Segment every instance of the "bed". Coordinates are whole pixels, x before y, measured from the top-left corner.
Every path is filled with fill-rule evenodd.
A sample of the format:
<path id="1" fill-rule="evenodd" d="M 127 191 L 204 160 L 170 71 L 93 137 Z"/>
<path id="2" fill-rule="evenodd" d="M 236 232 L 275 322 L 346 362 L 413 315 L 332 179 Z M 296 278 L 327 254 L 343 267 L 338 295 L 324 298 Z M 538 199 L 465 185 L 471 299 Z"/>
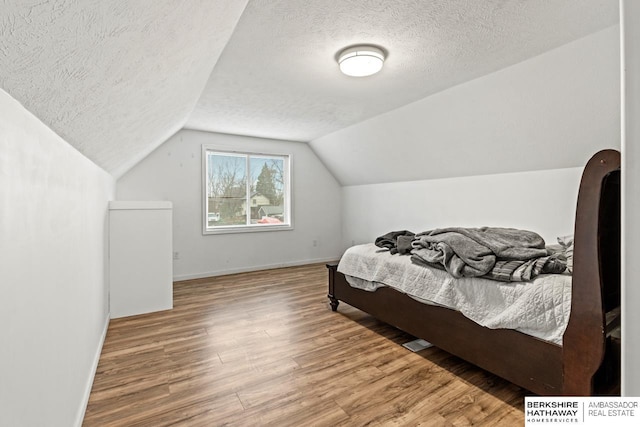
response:
<path id="1" fill-rule="evenodd" d="M 332 310 L 337 312 L 340 301 L 366 312 L 376 318 L 472 363 L 538 395 L 563 395 L 578 396 L 619 394 L 620 367 L 620 154 L 617 150 L 604 150 L 595 154 L 585 166 L 579 187 L 574 231 L 573 266 L 569 286 L 570 311 L 558 337 L 535 336 L 520 330 L 482 326 L 460 312 L 437 304 L 427 304 L 419 299 L 388 286 L 367 289 L 352 286 L 345 275 L 338 271 L 338 263 L 328 264 L 328 298 Z"/>

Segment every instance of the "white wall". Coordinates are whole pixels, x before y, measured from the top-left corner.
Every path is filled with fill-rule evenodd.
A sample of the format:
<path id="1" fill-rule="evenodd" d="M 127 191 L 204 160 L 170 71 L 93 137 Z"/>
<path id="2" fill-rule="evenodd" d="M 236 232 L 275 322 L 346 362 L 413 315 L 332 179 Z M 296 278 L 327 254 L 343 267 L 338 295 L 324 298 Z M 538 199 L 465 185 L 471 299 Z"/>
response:
<path id="1" fill-rule="evenodd" d="M 108 288 L 105 272 L 107 202 L 114 196 L 115 184 L 113 178 L 79 153 L 0 89 L 0 426 L 73 426 L 81 423 L 108 320 Z"/>
<path id="2" fill-rule="evenodd" d="M 179 260 L 174 260 L 174 276 L 176 280 L 217 275 L 230 273 L 337 259 L 341 254 L 340 230 L 341 226 L 340 186 L 306 144 L 283 141 L 262 139 L 189 130 L 182 130 L 117 181 L 117 199 L 122 200 L 167 200 L 173 202 L 173 232 L 174 252 L 179 252 Z M 280 231 L 211 235 L 202 235 L 202 201 L 201 148 L 203 144 L 214 144 L 223 149 L 255 151 L 267 150 L 292 155 L 292 189 L 294 230 Z"/>
<path id="3" fill-rule="evenodd" d="M 602 148 L 620 148 L 620 117 L 619 28 L 614 26 L 515 65 L 444 91 L 310 142 L 313 149 L 343 185 L 352 185 L 480 175 L 585 166 L 583 161 Z"/>
<path id="4" fill-rule="evenodd" d="M 623 318 L 622 332 L 624 377 L 622 384 L 623 394 L 629 396 L 640 396 L 640 313 L 640 286 L 640 229 L 640 170 L 638 166 L 640 159 L 640 2 L 633 0 L 621 0 L 622 54 L 623 65 L 622 70 L 623 117 L 622 178 L 623 215 L 622 222 L 623 254 Z"/>
<path id="5" fill-rule="evenodd" d="M 498 226 L 528 229 L 538 232 L 549 244 L 556 243 L 556 237 L 573 233 L 577 195 L 582 169 L 577 167 L 567 169 L 418 181 L 343 187 L 343 242 L 346 247 L 354 243 L 372 242 L 377 237 L 390 231 L 407 229 L 414 232 L 421 232 L 440 227 L 455 226 L 475 227 L 486 226 Z"/>

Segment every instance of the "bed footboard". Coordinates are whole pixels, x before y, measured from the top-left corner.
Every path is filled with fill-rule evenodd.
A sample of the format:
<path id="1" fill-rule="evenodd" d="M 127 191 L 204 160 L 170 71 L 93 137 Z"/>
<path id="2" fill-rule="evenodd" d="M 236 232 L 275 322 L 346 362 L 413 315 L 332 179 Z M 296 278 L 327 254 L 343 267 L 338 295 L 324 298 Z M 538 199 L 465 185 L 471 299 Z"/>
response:
<path id="1" fill-rule="evenodd" d="M 329 279 L 329 290 L 328 294 L 332 310 L 342 301 L 412 335 L 426 340 L 438 347 L 535 393 L 542 395 L 555 395 L 562 393 L 562 350 L 560 346 L 507 329 L 489 329 L 479 325 L 456 311 L 441 307 L 424 304 L 390 288 L 383 288 L 370 292 L 351 287 L 335 265 L 328 265 Z"/>
<path id="2" fill-rule="evenodd" d="M 618 370 L 609 374 L 605 381 L 619 384 L 619 358 L 607 343 L 607 316 L 611 320 L 620 307 L 620 153 L 614 150 L 603 150 L 592 157 L 585 168 L 582 176 L 577 204 L 574 237 L 574 264 L 570 320 L 563 337 L 564 395 L 586 395 L 605 392 L 612 384 L 596 384 L 593 379 L 601 368 Z"/>

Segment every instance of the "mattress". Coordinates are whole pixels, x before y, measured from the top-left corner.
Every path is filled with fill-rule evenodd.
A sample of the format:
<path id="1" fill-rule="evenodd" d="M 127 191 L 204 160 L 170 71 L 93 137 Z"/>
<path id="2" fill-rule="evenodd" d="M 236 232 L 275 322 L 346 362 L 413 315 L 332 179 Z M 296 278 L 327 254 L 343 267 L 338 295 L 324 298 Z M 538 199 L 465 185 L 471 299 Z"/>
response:
<path id="1" fill-rule="evenodd" d="M 380 287 L 388 286 L 422 302 L 439 305 L 458 311 L 468 318 L 485 327 L 495 329 L 501 328 L 512 329 L 560 345 L 569 319 L 571 300 L 571 274 L 543 274 L 528 282 L 501 282 L 483 278 L 454 278 L 446 271 L 414 264 L 408 255 L 393 255 L 371 243 L 350 247 L 342 257 L 337 270 L 344 274 L 351 286 L 373 292 Z"/>

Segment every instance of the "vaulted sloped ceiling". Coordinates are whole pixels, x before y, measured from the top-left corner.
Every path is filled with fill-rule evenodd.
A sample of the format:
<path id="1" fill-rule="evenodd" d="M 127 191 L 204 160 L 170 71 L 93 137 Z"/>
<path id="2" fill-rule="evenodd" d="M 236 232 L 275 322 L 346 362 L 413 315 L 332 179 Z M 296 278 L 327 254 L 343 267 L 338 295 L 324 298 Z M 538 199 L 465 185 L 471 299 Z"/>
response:
<path id="1" fill-rule="evenodd" d="M 118 176 L 147 155 L 183 126 L 194 107 L 216 62 L 233 31 L 248 0 L 134 0 L 70 0 L 64 1 L 12 0 L 0 2 L 0 86 L 78 150 L 106 170 Z"/>
<path id="2" fill-rule="evenodd" d="M 0 86 L 72 145 L 117 178 L 182 127 L 211 131 L 306 142 L 511 65 L 618 23 L 617 0 L 151 0 L 0 0 Z M 357 43 L 380 44 L 389 54 L 382 73 L 359 80 L 340 75 L 334 56 L 343 48 Z"/>
<path id="3" fill-rule="evenodd" d="M 292 0 L 250 0 L 197 105 L 187 124 L 187 128 L 302 141 L 309 141 L 457 85 L 517 63 L 612 25 L 618 21 L 617 0 L 326 0 L 318 1 Z M 383 69 L 379 74 L 359 79 L 340 74 L 335 57 L 343 48 L 360 43 L 379 45 L 389 53 Z"/>

